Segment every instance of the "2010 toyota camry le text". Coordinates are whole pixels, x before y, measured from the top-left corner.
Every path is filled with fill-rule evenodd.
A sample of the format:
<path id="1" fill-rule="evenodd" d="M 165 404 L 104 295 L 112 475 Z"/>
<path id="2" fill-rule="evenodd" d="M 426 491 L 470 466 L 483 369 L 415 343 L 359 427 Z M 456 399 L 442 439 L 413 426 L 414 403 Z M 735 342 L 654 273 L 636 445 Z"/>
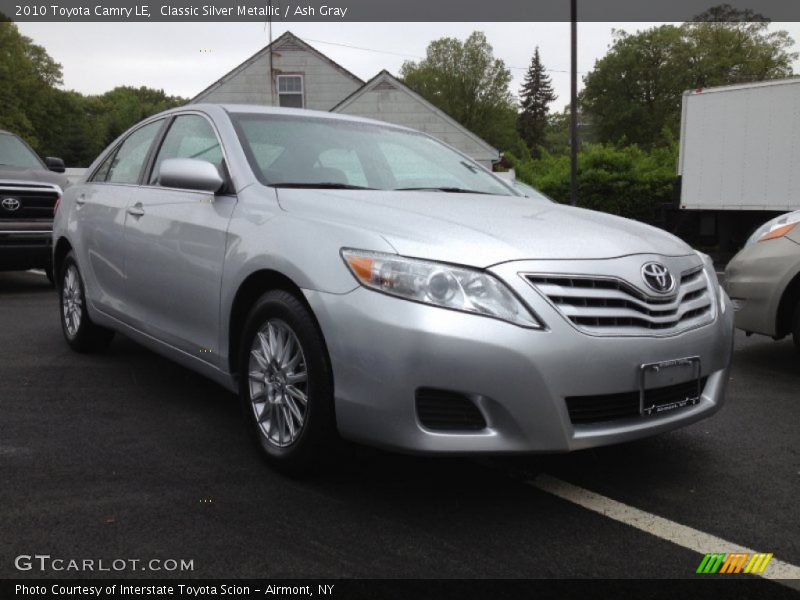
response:
<path id="1" fill-rule="evenodd" d="M 406 452 L 460 454 L 561 452 L 627 441 L 674 429 L 711 415 L 723 404 L 733 337 L 732 309 L 709 258 L 661 230 L 629 220 L 522 195 L 470 158 L 420 132 L 375 121 L 304 110 L 228 105 L 190 105 L 148 118 L 121 136 L 91 166 L 83 180 L 67 189 L 55 215 L 53 248 L 63 332 L 69 346 L 80 352 L 103 349 L 117 331 L 239 393 L 250 429 L 267 459 L 280 470 L 299 471 L 311 465 L 321 448 L 337 437 Z"/>

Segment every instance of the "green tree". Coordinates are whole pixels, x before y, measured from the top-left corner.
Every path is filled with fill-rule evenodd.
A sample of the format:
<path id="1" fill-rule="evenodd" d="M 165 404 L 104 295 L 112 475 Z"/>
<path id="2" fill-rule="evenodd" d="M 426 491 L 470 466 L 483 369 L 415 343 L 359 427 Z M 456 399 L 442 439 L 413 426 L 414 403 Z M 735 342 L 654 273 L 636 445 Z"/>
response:
<path id="1" fill-rule="evenodd" d="M 42 48 L 20 34 L 15 24 L 0 15 L 0 128 L 9 130 L 23 137 L 42 156 L 58 156 L 63 158 L 68 166 L 87 166 L 115 138 L 137 122 L 155 113 L 187 103 L 185 99 L 167 95 L 164 91 L 143 87 L 119 87 L 99 96 L 85 96 L 77 92 L 60 89 L 62 82 L 61 66 Z"/>
<path id="2" fill-rule="evenodd" d="M 749 10 L 738 11 L 727 5 L 720 5 L 696 17 L 694 22 L 684 24 L 682 28 L 686 44 L 683 49 L 686 54 L 677 58 L 688 70 L 689 80 L 695 88 L 757 81 L 792 76 L 792 63 L 799 55 L 791 50 L 795 42 L 785 30 L 770 31 L 768 21 Z"/>
<path id="3" fill-rule="evenodd" d="M 537 45 L 520 91 L 521 109 L 518 119 L 517 127 L 520 135 L 527 145 L 533 156 L 538 157 L 540 153 L 540 147 L 545 141 L 545 132 L 548 122 L 549 104 L 554 101 L 557 97 L 553 90 L 551 81 L 541 61 L 539 49 Z"/>
<path id="4" fill-rule="evenodd" d="M 401 67 L 400 74 L 405 84 L 489 143 L 501 148 L 516 144 L 515 119 L 507 118 L 516 114 L 516 107 L 509 88 L 511 73 L 502 60 L 495 58 L 484 33 L 475 31 L 463 42 L 454 38 L 446 37 L 433 41 L 428 45 L 425 58 L 417 62 L 407 61 Z"/>
<path id="5" fill-rule="evenodd" d="M 689 89 L 786 77 L 792 75 L 792 63 L 798 55 L 791 51 L 794 42 L 786 31 L 770 31 L 768 22 L 751 20 L 761 18 L 750 11 L 737 11 L 724 4 L 698 16 L 697 20 L 680 26 L 664 25 L 631 34 L 621 31 L 615 32 L 615 39 L 609 52 L 595 63 L 594 69 L 584 78 L 585 86 L 581 96 L 582 106 L 589 116 L 598 139 L 605 142 L 625 141 L 646 146 L 665 144 L 668 137 L 678 137 L 682 93 Z M 730 21 L 713 20 L 722 18 L 734 19 Z"/>
<path id="6" fill-rule="evenodd" d="M 164 91 L 145 87 L 136 88 L 128 86 L 120 86 L 101 95 L 89 98 L 91 110 L 98 124 L 103 132 L 103 146 L 107 145 L 134 124 L 147 117 L 167 109 L 185 104 L 186 100 L 180 97 L 167 95 Z"/>
<path id="7" fill-rule="evenodd" d="M 24 136 L 35 146 L 39 143 L 39 135 L 50 119 L 47 109 L 51 102 L 55 86 L 61 83 L 61 66 L 48 56 L 44 49 L 32 43 L 30 39 L 20 34 L 15 24 L 0 18 L 0 128 L 7 129 Z"/>

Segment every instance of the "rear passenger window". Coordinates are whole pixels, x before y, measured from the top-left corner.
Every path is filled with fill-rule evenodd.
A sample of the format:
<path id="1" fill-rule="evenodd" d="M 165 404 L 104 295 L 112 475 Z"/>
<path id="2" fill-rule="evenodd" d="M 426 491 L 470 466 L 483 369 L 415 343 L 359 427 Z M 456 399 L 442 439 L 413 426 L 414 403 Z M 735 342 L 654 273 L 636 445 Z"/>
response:
<path id="1" fill-rule="evenodd" d="M 132 133 L 122 144 L 113 159 L 106 180 L 112 183 L 137 183 L 149 150 L 164 121 L 160 120 L 144 126 Z"/>
<path id="2" fill-rule="evenodd" d="M 149 181 L 152 186 L 157 183 L 161 164 L 164 160 L 174 158 L 188 158 L 204 160 L 213 164 L 221 174 L 223 159 L 222 151 L 214 130 L 204 117 L 197 115 L 184 115 L 176 118 L 165 137 L 157 156 Z"/>

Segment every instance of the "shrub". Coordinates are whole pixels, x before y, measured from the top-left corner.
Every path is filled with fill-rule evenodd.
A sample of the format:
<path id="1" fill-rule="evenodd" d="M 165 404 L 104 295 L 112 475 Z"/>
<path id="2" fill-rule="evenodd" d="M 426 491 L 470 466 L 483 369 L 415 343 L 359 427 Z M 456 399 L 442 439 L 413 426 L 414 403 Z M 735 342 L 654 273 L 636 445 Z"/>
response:
<path id="1" fill-rule="evenodd" d="M 646 151 L 634 145 L 623 147 L 604 144 L 585 144 L 579 153 L 578 166 L 578 200 L 581 207 L 602 211 L 650 223 L 656 222 L 658 206 L 671 202 L 676 174 L 677 146 L 673 144 L 668 146 Z M 533 186 L 559 202 L 569 202 L 570 190 L 570 156 L 543 153 L 540 159 L 519 159 L 513 156 L 509 156 L 519 179 Z"/>

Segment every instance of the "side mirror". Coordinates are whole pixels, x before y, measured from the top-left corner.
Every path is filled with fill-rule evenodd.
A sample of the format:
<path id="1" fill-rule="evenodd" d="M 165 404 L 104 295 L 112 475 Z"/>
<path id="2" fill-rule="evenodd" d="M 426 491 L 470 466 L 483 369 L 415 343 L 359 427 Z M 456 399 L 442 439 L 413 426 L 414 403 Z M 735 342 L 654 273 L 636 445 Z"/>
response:
<path id="1" fill-rule="evenodd" d="M 161 186 L 166 187 L 177 188 L 216 193 L 223 187 L 224 181 L 216 167 L 208 161 L 188 158 L 173 158 L 164 160 L 159 167 L 158 181 Z"/>
<path id="2" fill-rule="evenodd" d="M 65 164 L 63 159 L 54 157 L 45 157 L 45 164 L 49 170 L 58 173 L 65 173 Z"/>

